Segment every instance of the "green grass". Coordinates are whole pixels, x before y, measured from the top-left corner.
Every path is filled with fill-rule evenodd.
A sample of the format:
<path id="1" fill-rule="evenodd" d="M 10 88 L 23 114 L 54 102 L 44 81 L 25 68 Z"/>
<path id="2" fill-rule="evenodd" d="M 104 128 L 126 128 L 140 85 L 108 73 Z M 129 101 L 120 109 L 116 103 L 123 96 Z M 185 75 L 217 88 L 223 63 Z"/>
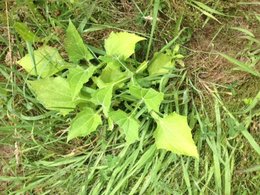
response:
<path id="1" fill-rule="evenodd" d="M 214 71 L 207 67 L 207 62 L 195 68 L 189 60 L 197 51 L 189 52 L 189 44 L 197 33 L 219 24 L 213 19 L 216 18 L 224 26 L 220 33 L 215 30 L 213 44 L 226 44 L 216 37 L 222 36 L 223 40 L 237 32 L 241 36 L 232 36 L 231 44 L 227 45 L 234 53 L 226 53 L 234 58 L 247 62 L 259 70 L 259 44 L 252 37 L 230 27 L 243 28 L 234 21 L 241 20 L 250 27 L 250 31 L 256 36 L 259 29 L 259 21 L 257 20 L 255 7 L 245 2 L 235 6 L 236 2 L 216 1 L 201 1 L 206 7 L 193 1 L 142 1 L 138 0 L 128 1 L 77 1 L 73 4 L 68 1 L 40 1 L 34 4 L 32 0 L 1 1 L 0 26 L 0 150 L 0 190 L 4 194 L 130 194 L 256 194 L 260 185 L 259 166 L 259 126 L 260 116 L 259 99 L 255 98 L 259 92 L 259 79 L 249 74 L 240 71 L 223 68 L 227 78 L 235 74 L 246 74 L 246 78 L 239 82 L 230 84 L 204 80 L 197 76 L 200 71 Z M 99 131 L 81 139 L 77 139 L 70 143 L 66 142 L 68 123 L 75 114 L 70 114 L 65 118 L 52 111 L 45 110 L 33 96 L 25 83 L 29 76 L 14 62 L 28 53 L 27 46 L 14 29 L 14 23 L 18 21 L 26 23 L 45 42 L 64 52 L 62 42 L 70 18 L 89 45 L 93 45 L 97 51 L 102 50 L 103 41 L 112 30 L 117 31 L 125 30 L 145 36 L 149 39 L 137 49 L 137 55 L 142 59 L 150 57 L 155 51 L 164 50 L 178 43 L 182 45 L 182 50 L 187 59 L 185 67 L 178 67 L 171 76 L 169 85 L 165 86 L 161 80 L 161 87 L 166 93 L 167 100 L 162 107 L 167 112 L 176 111 L 181 114 L 188 115 L 189 123 L 193 130 L 194 139 L 200 154 L 199 160 L 178 155 L 154 148 L 150 121 L 143 119 L 140 133 L 141 141 L 128 146 L 118 131 L 106 131 L 106 126 L 102 126 Z M 226 51 L 209 51 L 206 57 L 215 55 L 219 52 L 225 53 Z M 42 44 L 38 43 L 33 45 L 35 49 Z M 247 104 L 243 103 L 245 98 L 250 99 Z M 240 47 L 236 47 L 238 41 L 242 41 Z"/>

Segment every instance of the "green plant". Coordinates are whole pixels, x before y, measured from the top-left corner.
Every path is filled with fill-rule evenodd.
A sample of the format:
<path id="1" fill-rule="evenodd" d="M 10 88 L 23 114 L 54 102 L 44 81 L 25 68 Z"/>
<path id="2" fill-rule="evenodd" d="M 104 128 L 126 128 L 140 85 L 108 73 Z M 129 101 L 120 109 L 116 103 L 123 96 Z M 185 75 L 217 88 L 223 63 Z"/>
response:
<path id="1" fill-rule="evenodd" d="M 72 120 L 69 128 L 67 140 L 69 141 L 77 137 L 84 137 L 97 130 L 100 125 L 106 126 L 110 131 L 115 129 L 114 125 L 118 126 L 125 137 L 127 143 L 131 144 L 139 140 L 139 131 L 141 127 L 139 119 L 148 118 L 146 120 L 155 121 L 157 126 L 154 132 L 155 143 L 157 148 L 169 150 L 175 153 L 198 157 L 198 153 L 195 145 L 192 139 L 191 130 L 187 123 L 187 118 L 176 113 L 160 113 L 160 106 L 164 99 L 164 92 L 155 90 L 162 83 L 166 84 L 169 79 L 164 76 L 171 73 L 174 68 L 175 62 L 180 61 L 183 56 L 179 52 L 178 44 L 173 50 L 167 50 L 163 53 L 156 53 L 150 62 L 146 61 L 140 63 L 136 59 L 130 58 L 134 53 L 136 44 L 145 38 L 127 32 L 111 33 L 109 37 L 105 40 L 105 55 L 97 57 L 84 43 L 72 22 L 70 22 L 66 34 L 64 45 L 69 58 L 69 63 L 62 58 L 56 48 L 48 46 L 43 46 L 22 58 L 18 62 L 29 74 L 37 77 L 37 79 L 28 81 L 28 86 L 45 108 L 57 111 L 63 115 L 66 115 L 73 111 L 77 112 L 76 117 Z"/>

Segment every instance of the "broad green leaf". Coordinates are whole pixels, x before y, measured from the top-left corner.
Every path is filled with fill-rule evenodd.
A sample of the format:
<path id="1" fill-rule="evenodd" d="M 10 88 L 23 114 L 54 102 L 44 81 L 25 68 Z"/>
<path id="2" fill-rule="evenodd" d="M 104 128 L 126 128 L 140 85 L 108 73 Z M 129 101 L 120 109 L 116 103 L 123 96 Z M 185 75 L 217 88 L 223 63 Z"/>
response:
<path id="1" fill-rule="evenodd" d="M 129 91 L 131 95 L 135 97 L 135 98 L 142 99 L 144 95 L 145 95 L 147 91 L 143 91 L 146 89 L 140 87 L 140 86 L 132 84 L 129 86 Z M 146 90 L 148 90 L 147 88 Z"/>
<path id="2" fill-rule="evenodd" d="M 120 65 L 116 64 L 116 62 L 111 62 L 113 61 L 109 60 L 104 62 L 108 63 L 107 64 L 105 68 L 102 71 L 99 77 L 93 77 L 92 79 L 99 88 L 102 88 L 108 85 L 109 85 L 113 84 L 115 87 L 119 88 L 123 86 L 125 84 L 119 81 L 124 78 L 129 77 L 129 73 L 126 71 L 122 72 L 124 71 L 120 70 Z"/>
<path id="3" fill-rule="evenodd" d="M 173 68 L 175 65 L 174 61 L 173 63 L 172 61 L 172 57 L 166 54 L 162 53 L 156 53 L 151 63 L 148 67 L 148 69 L 149 75 L 164 74 L 169 73 L 171 68 Z"/>
<path id="4" fill-rule="evenodd" d="M 83 67 L 78 66 L 77 67 L 69 69 L 68 80 L 71 90 L 73 99 L 75 99 L 78 95 L 81 89 L 85 83 L 87 83 L 94 73 L 96 69 L 96 67 L 95 66 L 91 66 L 86 69 L 81 68 Z"/>
<path id="5" fill-rule="evenodd" d="M 110 56 L 100 56 L 99 59 L 103 62 L 107 64 L 107 66 L 114 70 L 119 69 L 121 66 L 121 64 L 119 60 L 115 59 Z"/>
<path id="6" fill-rule="evenodd" d="M 103 109 L 103 112 L 106 117 L 108 117 L 108 113 L 110 109 L 112 96 L 113 89 L 113 85 L 111 84 L 112 85 L 108 85 L 102 88 L 97 90 L 96 92 L 92 94 L 92 99 L 93 103 L 98 104 L 96 105 L 101 105 Z"/>
<path id="7" fill-rule="evenodd" d="M 54 110 L 58 111 L 62 114 L 65 115 L 72 111 L 73 111 L 76 106 L 74 102 L 72 101 L 72 97 L 71 90 L 69 84 L 65 78 L 59 77 L 52 78 L 48 78 L 32 81 L 28 81 L 29 85 L 31 89 L 35 94 L 37 99 L 44 105 L 44 107 L 50 110 Z"/>
<path id="8" fill-rule="evenodd" d="M 43 78 L 50 76 L 62 70 L 63 69 L 68 67 L 66 63 L 67 62 L 64 62 L 57 49 L 52 47 L 46 46 L 44 46 L 34 51 L 34 55 L 37 72 L 37 74 L 36 74 L 33 63 L 29 54 L 25 55 L 23 58 L 18 61 L 18 64 L 22 66 L 30 75 L 40 76 Z"/>
<path id="9" fill-rule="evenodd" d="M 65 50 L 67 51 L 69 58 L 71 62 L 77 63 L 82 59 L 90 60 L 94 58 L 84 43 L 80 35 L 75 27 L 71 21 L 70 21 L 66 32 L 65 43 L 64 41 Z"/>
<path id="10" fill-rule="evenodd" d="M 122 72 L 119 68 L 113 69 L 109 66 L 106 66 L 102 71 L 101 76 L 100 74 L 100 79 L 105 83 L 112 83 L 117 81 L 127 76 L 127 73 L 126 72 Z"/>
<path id="11" fill-rule="evenodd" d="M 160 92 L 155 91 L 154 89 L 150 88 L 143 97 L 143 99 L 148 110 L 148 112 L 153 111 L 151 110 L 158 112 L 159 112 L 159 108 L 161 103 L 163 100 L 164 94 Z"/>
<path id="12" fill-rule="evenodd" d="M 187 122 L 187 118 L 176 113 L 171 113 L 171 114 L 163 118 L 158 117 L 154 117 L 157 123 L 157 127 L 154 133 L 155 143 L 158 149 L 165 149 L 173 152 L 177 154 L 184 155 L 192 156 L 198 158 L 200 158 L 199 157 L 196 146 L 192 138 L 191 130 Z"/>
<path id="13" fill-rule="evenodd" d="M 85 108 L 84 110 L 77 114 L 77 116 L 72 120 L 71 125 L 69 129 L 67 140 L 69 141 L 70 140 L 77 137 L 83 137 L 89 135 L 90 133 L 95 131 L 100 124 L 102 124 L 102 121 L 100 116 L 91 109 L 89 108 Z"/>
<path id="14" fill-rule="evenodd" d="M 130 92 L 131 95 L 139 99 L 142 99 L 144 102 L 149 112 L 153 110 L 154 111 L 159 112 L 159 107 L 161 103 L 163 100 L 164 94 L 155 90 L 151 88 L 147 89 L 143 88 L 140 87 L 135 85 L 131 85 L 129 88 Z"/>
<path id="15" fill-rule="evenodd" d="M 138 132 L 140 125 L 138 121 L 134 118 L 121 110 L 117 110 L 117 111 L 110 112 L 109 115 L 114 122 L 122 129 L 124 134 L 125 134 L 125 138 L 128 144 L 131 144 L 138 140 L 139 136 L 138 137 Z"/>
<path id="16" fill-rule="evenodd" d="M 15 30 L 24 40 L 29 42 L 32 43 L 36 42 L 40 40 L 40 38 L 35 35 L 28 27 L 26 24 L 18 22 L 15 22 L 14 26 Z"/>
<path id="17" fill-rule="evenodd" d="M 112 32 L 109 36 L 105 41 L 105 45 L 106 55 L 116 57 L 122 60 L 125 60 L 131 56 L 134 52 L 136 43 L 140 41 L 146 39 L 144 38 L 131 33 L 126 32 L 122 32 L 116 33 Z"/>

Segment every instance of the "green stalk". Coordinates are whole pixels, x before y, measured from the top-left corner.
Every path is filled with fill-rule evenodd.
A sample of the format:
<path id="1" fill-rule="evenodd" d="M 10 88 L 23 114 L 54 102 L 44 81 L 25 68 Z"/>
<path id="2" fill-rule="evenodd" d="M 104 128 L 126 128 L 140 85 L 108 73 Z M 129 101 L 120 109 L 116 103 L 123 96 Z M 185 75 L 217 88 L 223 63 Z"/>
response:
<path id="1" fill-rule="evenodd" d="M 160 0 L 155 0 L 154 3 L 153 15 L 152 26 L 151 32 L 148 45 L 148 49 L 146 55 L 146 60 L 148 60 L 150 52 L 151 46 L 153 39 L 154 32 L 156 27 L 157 19 L 158 12 L 160 3 Z"/>

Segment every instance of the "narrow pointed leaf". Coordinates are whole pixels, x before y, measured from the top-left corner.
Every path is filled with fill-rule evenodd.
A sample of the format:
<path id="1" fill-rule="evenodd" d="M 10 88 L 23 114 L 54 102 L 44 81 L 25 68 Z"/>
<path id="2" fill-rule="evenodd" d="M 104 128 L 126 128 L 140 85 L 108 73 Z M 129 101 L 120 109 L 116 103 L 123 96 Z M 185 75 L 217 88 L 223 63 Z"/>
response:
<path id="1" fill-rule="evenodd" d="M 187 2 L 189 3 L 187 4 L 189 4 L 200 11 L 201 13 L 207 16 L 212 19 L 213 19 L 218 22 L 221 23 L 214 15 L 213 17 L 213 13 L 208 11 L 205 10 L 207 9 L 204 9 L 199 6 L 195 4 Z"/>
<path id="2" fill-rule="evenodd" d="M 94 73 L 96 69 L 96 67 L 95 66 L 91 66 L 86 69 L 81 68 L 83 67 L 78 66 L 77 67 L 69 69 L 68 80 L 70 86 L 73 99 L 75 99 L 78 95 L 84 84 L 87 83 Z"/>
<path id="3" fill-rule="evenodd" d="M 32 32 L 25 23 L 17 22 L 16 21 L 14 25 L 15 31 L 25 40 L 23 41 L 27 41 L 31 43 L 32 43 L 36 42 L 40 40 L 40 38 L 35 35 L 36 34 Z"/>
<path id="4" fill-rule="evenodd" d="M 134 118 L 121 110 L 117 110 L 117 111 L 110 112 L 109 115 L 114 122 L 122 129 L 124 134 L 125 134 L 125 138 L 128 144 L 131 144 L 138 140 L 138 133 L 140 125 L 138 121 Z"/>
<path id="5" fill-rule="evenodd" d="M 146 39 L 144 38 L 131 33 L 126 32 L 122 32 L 116 33 L 112 32 L 109 36 L 105 41 L 105 46 L 106 54 L 109 56 L 117 57 L 122 60 L 125 60 L 131 56 L 134 52 L 136 43 L 140 41 Z"/>
<path id="6" fill-rule="evenodd" d="M 100 116 L 91 109 L 89 108 L 85 108 L 84 110 L 77 114 L 77 116 L 72 120 L 71 125 L 69 129 L 67 140 L 69 141 L 70 140 L 77 137 L 83 137 L 88 135 L 92 132 L 96 131 L 97 127 L 102 124 L 102 121 Z"/>
<path id="7" fill-rule="evenodd" d="M 72 111 L 76 106 L 72 99 L 72 96 L 69 84 L 64 78 L 60 77 L 57 77 L 53 78 L 48 78 L 32 81 L 28 81 L 29 85 L 31 89 L 35 94 L 37 99 L 42 103 L 44 107 L 50 110 L 54 110 L 58 111 L 62 114 L 65 115 Z"/>
<path id="8" fill-rule="evenodd" d="M 112 96 L 113 89 L 113 85 L 108 85 L 104 87 L 100 89 L 99 89 L 93 94 L 92 95 L 92 100 L 95 104 L 100 105 L 102 106 L 104 115 L 107 117 L 108 117 L 108 113 L 110 109 Z"/>
<path id="9" fill-rule="evenodd" d="M 94 58 L 84 43 L 80 35 L 75 27 L 71 21 L 70 21 L 66 32 L 65 43 L 64 41 L 65 50 L 67 51 L 69 58 L 71 62 L 77 63 L 82 59 L 90 60 Z"/>
<path id="10" fill-rule="evenodd" d="M 187 122 L 187 118 L 176 113 L 173 113 L 163 118 L 158 117 L 156 118 L 157 126 L 157 127 L 154 133 L 155 143 L 158 149 L 165 149 L 173 152 L 177 154 L 192 156 L 197 158 L 199 157 L 196 146 L 192 138 L 191 130 Z"/>
<path id="11" fill-rule="evenodd" d="M 201 9 L 206 10 L 208 12 L 224 16 L 228 16 L 227 15 L 214 9 L 213 9 L 205 4 L 198 1 L 193 0 L 191 1 L 198 5 Z"/>
<path id="12" fill-rule="evenodd" d="M 230 28 L 241 32 L 244 33 L 244 34 L 254 38 L 255 36 L 252 32 L 245 28 L 236 27 L 232 27 Z"/>
<path id="13" fill-rule="evenodd" d="M 62 70 L 63 69 L 68 67 L 60 55 L 57 49 L 52 47 L 47 46 L 43 46 L 33 52 L 36 66 L 37 74 L 36 74 L 34 66 L 30 55 L 28 54 L 18 61 L 18 64 L 22 66 L 30 75 L 38 75 L 42 77 L 43 78 L 50 76 Z"/>
<path id="14" fill-rule="evenodd" d="M 249 66 L 249 65 L 242 62 L 234 58 L 222 53 L 220 53 L 221 56 L 225 58 L 230 62 L 237 66 L 239 70 L 247 72 L 255 76 L 260 77 L 260 73 L 255 69 L 254 68 Z"/>

